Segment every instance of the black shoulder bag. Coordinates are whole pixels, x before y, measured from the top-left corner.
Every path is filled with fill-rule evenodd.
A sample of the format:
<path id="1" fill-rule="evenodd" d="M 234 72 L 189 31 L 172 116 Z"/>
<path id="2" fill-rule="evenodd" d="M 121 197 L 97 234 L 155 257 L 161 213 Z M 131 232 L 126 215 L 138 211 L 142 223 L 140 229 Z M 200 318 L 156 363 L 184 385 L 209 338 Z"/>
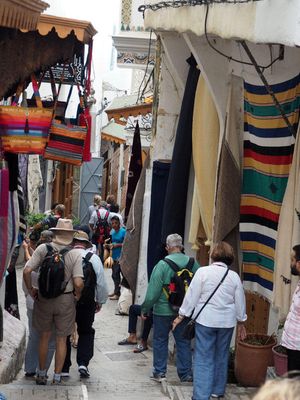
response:
<path id="1" fill-rule="evenodd" d="M 185 339 L 192 340 L 195 336 L 195 324 L 198 317 L 202 311 L 206 306 L 214 295 L 227 276 L 229 271 L 229 268 L 227 268 L 226 272 L 217 286 L 206 301 L 199 311 L 195 317 L 196 318 L 191 318 L 191 319 L 185 327 L 182 336 Z M 194 311 L 193 311 L 191 316 L 192 316 Z"/>

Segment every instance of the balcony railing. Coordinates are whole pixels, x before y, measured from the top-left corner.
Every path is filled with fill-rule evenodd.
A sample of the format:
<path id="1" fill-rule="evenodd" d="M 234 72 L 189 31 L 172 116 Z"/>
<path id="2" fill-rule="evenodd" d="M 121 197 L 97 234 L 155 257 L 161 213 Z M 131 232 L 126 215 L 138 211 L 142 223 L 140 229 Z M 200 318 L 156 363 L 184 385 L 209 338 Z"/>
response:
<path id="1" fill-rule="evenodd" d="M 138 11 L 143 13 L 147 10 L 157 11 L 158 10 L 165 8 L 176 8 L 188 6 L 207 5 L 213 4 L 215 3 L 219 4 L 221 3 L 236 4 L 247 3 L 261 1 L 263 0 L 172 0 L 170 1 L 161 1 L 157 3 L 148 4 L 142 5 L 138 8 Z"/>

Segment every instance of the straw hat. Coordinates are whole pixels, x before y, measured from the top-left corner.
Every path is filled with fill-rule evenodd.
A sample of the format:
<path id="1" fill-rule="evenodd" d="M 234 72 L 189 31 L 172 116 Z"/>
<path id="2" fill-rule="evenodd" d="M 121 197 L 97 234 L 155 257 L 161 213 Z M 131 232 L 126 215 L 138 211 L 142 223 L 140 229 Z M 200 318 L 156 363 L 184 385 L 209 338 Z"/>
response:
<path id="1" fill-rule="evenodd" d="M 57 223 L 56 227 L 54 228 L 50 228 L 50 230 L 55 236 L 53 240 L 53 242 L 58 244 L 65 245 L 70 245 L 72 242 L 74 233 L 77 231 L 73 229 L 73 226 L 72 221 L 73 220 L 60 218 Z"/>
<path id="2" fill-rule="evenodd" d="M 73 236 L 73 240 L 80 241 L 84 242 L 89 244 L 89 247 L 92 247 L 92 243 L 89 240 L 89 238 L 86 232 L 80 230 L 76 232 L 75 232 Z"/>

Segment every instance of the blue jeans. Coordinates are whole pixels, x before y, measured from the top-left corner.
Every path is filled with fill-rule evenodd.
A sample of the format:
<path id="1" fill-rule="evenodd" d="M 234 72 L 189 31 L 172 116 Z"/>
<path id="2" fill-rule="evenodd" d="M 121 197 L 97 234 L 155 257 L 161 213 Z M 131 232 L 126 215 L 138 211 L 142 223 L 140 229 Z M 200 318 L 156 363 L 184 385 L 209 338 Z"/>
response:
<path id="1" fill-rule="evenodd" d="M 172 328 L 172 323 L 176 316 L 163 316 L 153 315 L 153 373 L 158 374 L 166 374 L 168 357 L 168 343 L 169 333 Z M 173 332 L 173 334 L 176 344 L 176 360 L 177 372 L 180 379 L 184 379 L 188 377 L 192 376 L 192 360 L 191 345 L 190 341 L 183 338 L 182 336 L 183 330 L 187 322 L 186 320 L 179 324 Z"/>
<path id="2" fill-rule="evenodd" d="M 24 368 L 26 373 L 35 373 L 39 365 L 39 334 L 32 325 L 32 318 L 33 310 L 27 308 L 28 324 L 28 329 L 29 331 L 27 347 L 25 355 L 25 363 Z M 46 364 L 46 369 L 48 370 L 52 361 L 55 350 L 56 345 L 55 340 L 55 334 L 53 333 L 50 338 L 48 348 L 48 352 Z"/>
<path id="3" fill-rule="evenodd" d="M 227 381 L 228 364 L 229 348 L 234 328 L 210 328 L 196 323 L 195 347 L 194 362 L 194 373 L 193 400 L 209 400 L 211 395 L 211 394 L 224 395 Z"/>

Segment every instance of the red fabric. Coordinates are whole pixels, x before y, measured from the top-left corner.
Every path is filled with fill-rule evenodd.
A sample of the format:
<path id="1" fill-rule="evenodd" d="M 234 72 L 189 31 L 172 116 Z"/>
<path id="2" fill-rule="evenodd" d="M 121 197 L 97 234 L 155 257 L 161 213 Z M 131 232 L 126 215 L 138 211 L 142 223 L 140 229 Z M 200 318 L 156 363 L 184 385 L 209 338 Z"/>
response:
<path id="1" fill-rule="evenodd" d="M 85 109 L 84 114 L 80 114 L 79 119 L 79 125 L 82 126 L 86 126 L 87 123 L 87 134 L 84 146 L 83 153 L 83 161 L 86 162 L 91 161 L 91 154 L 90 150 L 91 138 L 91 116 L 89 110 L 90 109 Z"/>

